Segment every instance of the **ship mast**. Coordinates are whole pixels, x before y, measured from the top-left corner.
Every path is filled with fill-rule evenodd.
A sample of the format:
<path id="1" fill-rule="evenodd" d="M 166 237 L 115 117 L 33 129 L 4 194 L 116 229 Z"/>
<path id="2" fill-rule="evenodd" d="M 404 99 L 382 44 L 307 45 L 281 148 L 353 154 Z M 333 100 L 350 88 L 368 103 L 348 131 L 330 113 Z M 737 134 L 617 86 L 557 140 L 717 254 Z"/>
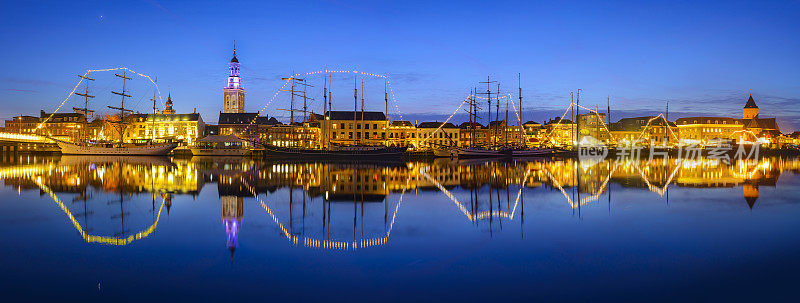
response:
<path id="1" fill-rule="evenodd" d="M 522 98 L 521 81 L 521 73 L 518 73 L 518 88 L 519 110 L 519 123 L 521 133 L 520 134 L 520 138 L 523 144 L 523 147 L 527 147 L 527 145 L 525 141 L 525 131 L 523 125 L 523 113 L 522 102 L 523 96 Z"/>
<path id="2" fill-rule="evenodd" d="M 361 85 L 361 117 L 362 131 L 364 131 L 364 138 L 362 139 L 366 139 L 366 137 L 368 133 L 369 132 L 365 131 L 366 126 L 362 124 L 364 124 L 364 81 L 362 78 Z"/>
<path id="3" fill-rule="evenodd" d="M 88 70 L 86 75 L 77 75 L 82 79 L 86 80 L 85 93 L 75 93 L 76 95 L 83 96 L 85 99 L 84 108 L 77 108 L 73 107 L 73 111 L 74 110 L 78 112 L 83 112 L 85 120 L 83 127 L 83 143 L 87 144 L 88 140 L 87 135 L 88 137 L 88 118 L 89 114 L 95 111 L 88 109 L 88 100 L 96 96 L 89 95 L 89 81 L 94 81 L 95 79 L 88 77 Z"/>
<path id="4" fill-rule="evenodd" d="M 124 144 L 123 136 L 125 128 L 125 113 L 134 111 L 124 108 L 124 103 L 125 97 L 131 98 L 131 95 L 127 94 L 126 87 L 126 80 L 131 80 L 133 79 L 127 76 L 127 68 L 123 68 L 123 73 L 122 75 L 114 73 L 116 74 L 114 75 L 123 79 L 123 85 L 122 92 L 118 92 L 112 91 L 112 93 L 121 96 L 121 106 L 117 107 L 107 106 L 108 108 L 115 109 L 120 111 L 119 131 L 119 135 L 120 137 L 119 142 L 120 148 Z"/>
<path id="5" fill-rule="evenodd" d="M 491 87 L 491 83 L 495 83 L 497 81 L 491 81 L 489 76 L 487 76 L 487 81 L 485 82 L 478 82 L 481 83 L 486 83 L 487 85 L 487 89 L 486 93 L 479 93 L 482 94 L 487 95 L 488 109 L 488 120 L 487 125 L 489 129 L 489 142 L 488 142 L 490 146 L 493 145 L 492 129 L 491 122 L 491 94 L 492 94 L 490 89 Z"/>
<path id="6" fill-rule="evenodd" d="M 158 114 L 157 109 L 157 98 L 156 100 L 157 94 L 157 78 L 153 81 L 154 87 L 154 94 L 152 99 L 153 103 L 153 107 L 152 126 L 152 136 L 151 143 L 155 143 L 156 133 L 155 123 L 156 121 L 156 115 Z"/>
<path id="7" fill-rule="evenodd" d="M 385 106 L 385 116 L 387 120 L 387 123 L 383 131 L 384 143 L 385 146 L 388 146 L 388 134 L 389 126 L 388 105 L 388 93 L 387 89 L 388 85 L 388 75 L 384 74 L 384 84 Z"/>
<path id="8" fill-rule="evenodd" d="M 357 70 L 354 70 L 354 112 L 353 121 L 354 125 L 352 129 L 353 135 L 353 139 L 354 145 L 358 145 L 358 140 L 356 137 L 356 128 L 357 120 L 358 102 L 358 98 L 357 77 Z"/>
<path id="9" fill-rule="evenodd" d="M 327 92 L 327 69 L 325 69 L 323 76 L 324 80 L 323 89 L 323 120 L 320 125 L 322 125 L 322 137 L 320 141 L 322 150 L 323 148 L 324 150 L 326 141 L 329 131 L 329 126 L 330 122 L 327 118 L 328 116 L 327 101 L 328 103 Z"/>
<path id="10" fill-rule="evenodd" d="M 332 110 L 332 94 L 331 90 L 332 82 L 332 75 L 329 75 L 328 88 L 328 119 L 330 119 L 330 113 Z M 328 140 L 328 147 L 329 145 L 330 147 L 332 138 L 331 137 L 329 133 Z M 331 129 L 332 125 L 329 125 L 329 131 L 331 131 Z"/>

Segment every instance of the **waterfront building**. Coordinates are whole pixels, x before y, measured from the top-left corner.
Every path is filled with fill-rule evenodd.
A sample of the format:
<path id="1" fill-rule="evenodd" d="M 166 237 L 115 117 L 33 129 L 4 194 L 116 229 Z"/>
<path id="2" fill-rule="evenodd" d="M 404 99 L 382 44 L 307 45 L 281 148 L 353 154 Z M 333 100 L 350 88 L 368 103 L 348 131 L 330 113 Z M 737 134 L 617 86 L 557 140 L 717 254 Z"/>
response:
<path id="1" fill-rule="evenodd" d="M 738 139 L 743 128 L 741 121 L 737 119 L 726 117 L 687 117 L 677 119 L 675 122 L 679 130 L 681 143 L 686 144 L 706 144 L 713 140 L 721 140 Z"/>
<path id="2" fill-rule="evenodd" d="M 743 126 L 745 134 L 741 135 L 741 140 L 746 141 L 752 141 L 756 138 L 765 144 L 774 146 L 779 145 L 778 138 L 782 135 L 777 124 L 776 118 L 759 118 L 759 108 L 756 104 L 751 94 L 743 109 L 741 123 Z"/>
<path id="3" fill-rule="evenodd" d="M 329 139 L 332 144 L 339 145 L 382 145 L 386 144 L 386 133 L 389 122 L 383 112 L 365 111 L 330 111 L 324 114 L 327 119 L 320 120 L 320 128 L 326 130 L 327 134 L 325 137 Z"/>
<path id="4" fill-rule="evenodd" d="M 543 127 L 546 133 L 542 137 L 543 144 L 561 147 L 566 147 L 574 145 L 576 133 L 577 132 L 576 125 L 572 120 L 556 118 L 549 120 Z"/>
<path id="5" fill-rule="evenodd" d="M 223 113 L 244 113 L 245 91 L 242 84 L 240 74 L 240 64 L 236 55 L 236 50 L 234 45 L 233 56 L 229 64 L 229 73 L 227 83 L 223 90 Z"/>
<path id="6" fill-rule="evenodd" d="M 387 130 L 388 134 L 388 141 L 387 139 L 388 146 L 407 146 L 412 147 L 418 145 L 416 133 L 416 128 L 413 123 L 409 121 L 401 120 L 395 120 L 390 123 Z"/>
<path id="7" fill-rule="evenodd" d="M 274 146 L 285 147 L 320 148 L 320 137 L 321 133 L 319 123 L 302 123 L 296 122 L 289 125 L 279 124 L 265 128 L 267 137 L 262 139 L 262 141 Z"/>
<path id="8" fill-rule="evenodd" d="M 523 128 L 524 134 L 526 141 L 527 146 L 538 146 L 542 137 L 544 134 L 544 130 L 541 124 L 537 122 L 533 121 L 528 121 L 523 124 Z"/>
<path id="9" fill-rule="evenodd" d="M 423 122 L 416 126 L 417 130 L 417 136 L 419 139 L 419 143 L 418 148 L 425 148 L 449 146 L 462 146 L 459 139 L 460 129 L 451 123 L 437 122 Z"/>
<path id="10" fill-rule="evenodd" d="M 658 145 L 678 143 L 679 138 L 679 128 L 675 123 L 667 121 L 659 116 L 646 116 L 642 117 L 624 118 L 616 122 L 609 125 L 610 134 L 615 139 L 617 144 L 626 146 L 637 145 L 650 145 L 652 142 Z"/>
<path id="11" fill-rule="evenodd" d="M 270 126 L 280 124 L 275 118 L 269 118 L 265 116 L 260 116 L 259 113 L 232 113 L 220 112 L 218 118 L 218 123 L 219 135 L 235 135 L 241 138 L 254 138 L 264 139 L 267 135 L 267 130 Z"/>
<path id="12" fill-rule="evenodd" d="M 462 122 L 458 127 L 460 130 L 460 141 L 462 145 L 466 147 L 479 146 L 484 146 L 488 145 L 489 141 L 489 132 L 488 128 L 476 122 Z M 473 131 L 474 135 L 475 138 L 473 138 Z"/>
<path id="13" fill-rule="evenodd" d="M 605 124 L 606 119 L 606 113 L 589 113 L 585 114 L 578 114 L 576 119 L 578 122 L 578 126 L 581 139 L 586 136 L 590 136 L 602 142 L 608 142 L 610 139 L 610 134 Z"/>
<path id="14" fill-rule="evenodd" d="M 180 142 L 186 145 L 192 145 L 205 134 L 205 125 L 199 113 L 193 113 L 189 114 L 133 114 L 126 117 L 126 121 L 129 123 L 125 129 L 125 134 L 124 141 L 134 143 L 175 141 Z"/>
<path id="15" fill-rule="evenodd" d="M 85 116 L 81 113 L 46 113 L 42 110 L 40 113 L 40 123 L 43 123 L 41 129 L 37 130 L 36 133 L 58 139 L 69 141 L 78 141 L 83 135 L 82 131 L 86 121 Z"/>
<path id="16" fill-rule="evenodd" d="M 37 127 L 41 121 L 39 117 L 22 115 L 14 117 L 10 120 L 5 120 L 5 131 L 10 133 L 31 134 L 36 133 Z"/>

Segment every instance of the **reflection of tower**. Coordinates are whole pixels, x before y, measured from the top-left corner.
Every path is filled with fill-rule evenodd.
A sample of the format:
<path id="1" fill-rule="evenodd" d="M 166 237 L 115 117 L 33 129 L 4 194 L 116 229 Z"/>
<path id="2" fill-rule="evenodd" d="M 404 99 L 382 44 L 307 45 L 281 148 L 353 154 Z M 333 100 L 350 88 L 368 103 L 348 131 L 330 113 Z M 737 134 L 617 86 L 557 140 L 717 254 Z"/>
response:
<path id="1" fill-rule="evenodd" d="M 751 210 L 759 196 L 759 190 L 757 185 L 745 184 L 744 184 L 742 188 L 743 188 L 743 196 L 745 199 Z"/>
<path id="2" fill-rule="evenodd" d="M 169 193 L 167 193 L 163 195 L 164 202 L 167 209 L 167 215 L 169 215 L 172 204 L 171 199 L 172 201 L 172 195 Z"/>
<path id="3" fill-rule="evenodd" d="M 243 214 L 243 197 L 225 196 L 221 196 L 222 206 L 222 217 L 226 233 L 226 243 L 232 258 L 235 250 L 238 246 L 238 232 L 242 222 Z"/>
<path id="4" fill-rule="evenodd" d="M 224 96 L 223 113 L 244 113 L 244 98 L 245 92 L 240 79 L 240 64 L 236 56 L 236 50 L 234 45 L 233 57 L 229 64 L 229 73 L 228 80 L 224 89 Z"/>

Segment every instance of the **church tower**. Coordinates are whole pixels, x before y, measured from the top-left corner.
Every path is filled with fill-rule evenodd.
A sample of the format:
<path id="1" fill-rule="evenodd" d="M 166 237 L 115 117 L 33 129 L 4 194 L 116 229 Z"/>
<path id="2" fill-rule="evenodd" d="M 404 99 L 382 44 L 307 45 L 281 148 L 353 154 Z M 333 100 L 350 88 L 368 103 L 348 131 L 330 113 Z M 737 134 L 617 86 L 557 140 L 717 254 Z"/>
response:
<path id="1" fill-rule="evenodd" d="M 743 119 L 747 120 L 748 119 L 754 119 L 758 118 L 759 113 L 759 109 L 754 100 L 752 96 L 751 94 L 743 109 Z"/>
<path id="2" fill-rule="evenodd" d="M 244 113 L 245 91 L 241 84 L 240 73 L 240 64 L 236 56 L 236 50 L 234 44 L 233 56 L 229 65 L 229 74 L 227 83 L 224 89 L 223 113 Z"/>

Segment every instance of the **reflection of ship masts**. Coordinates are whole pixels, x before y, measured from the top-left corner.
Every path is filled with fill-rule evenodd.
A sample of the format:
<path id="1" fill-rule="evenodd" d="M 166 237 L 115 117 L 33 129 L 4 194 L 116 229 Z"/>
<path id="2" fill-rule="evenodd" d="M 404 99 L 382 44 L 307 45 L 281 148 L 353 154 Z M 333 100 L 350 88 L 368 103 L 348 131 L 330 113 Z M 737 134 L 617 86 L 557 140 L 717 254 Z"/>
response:
<path id="1" fill-rule="evenodd" d="M 95 81 L 95 79 L 88 77 L 88 71 L 86 76 L 82 75 L 78 75 L 81 79 L 87 80 L 85 87 L 85 93 L 75 93 L 76 95 L 85 97 L 84 108 L 78 108 L 72 107 L 77 112 L 83 112 L 85 120 L 83 124 L 83 139 L 84 143 L 87 142 L 88 130 L 88 120 L 89 114 L 95 111 L 88 109 L 88 102 L 90 98 L 95 98 L 95 96 L 89 94 L 89 81 Z"/>

